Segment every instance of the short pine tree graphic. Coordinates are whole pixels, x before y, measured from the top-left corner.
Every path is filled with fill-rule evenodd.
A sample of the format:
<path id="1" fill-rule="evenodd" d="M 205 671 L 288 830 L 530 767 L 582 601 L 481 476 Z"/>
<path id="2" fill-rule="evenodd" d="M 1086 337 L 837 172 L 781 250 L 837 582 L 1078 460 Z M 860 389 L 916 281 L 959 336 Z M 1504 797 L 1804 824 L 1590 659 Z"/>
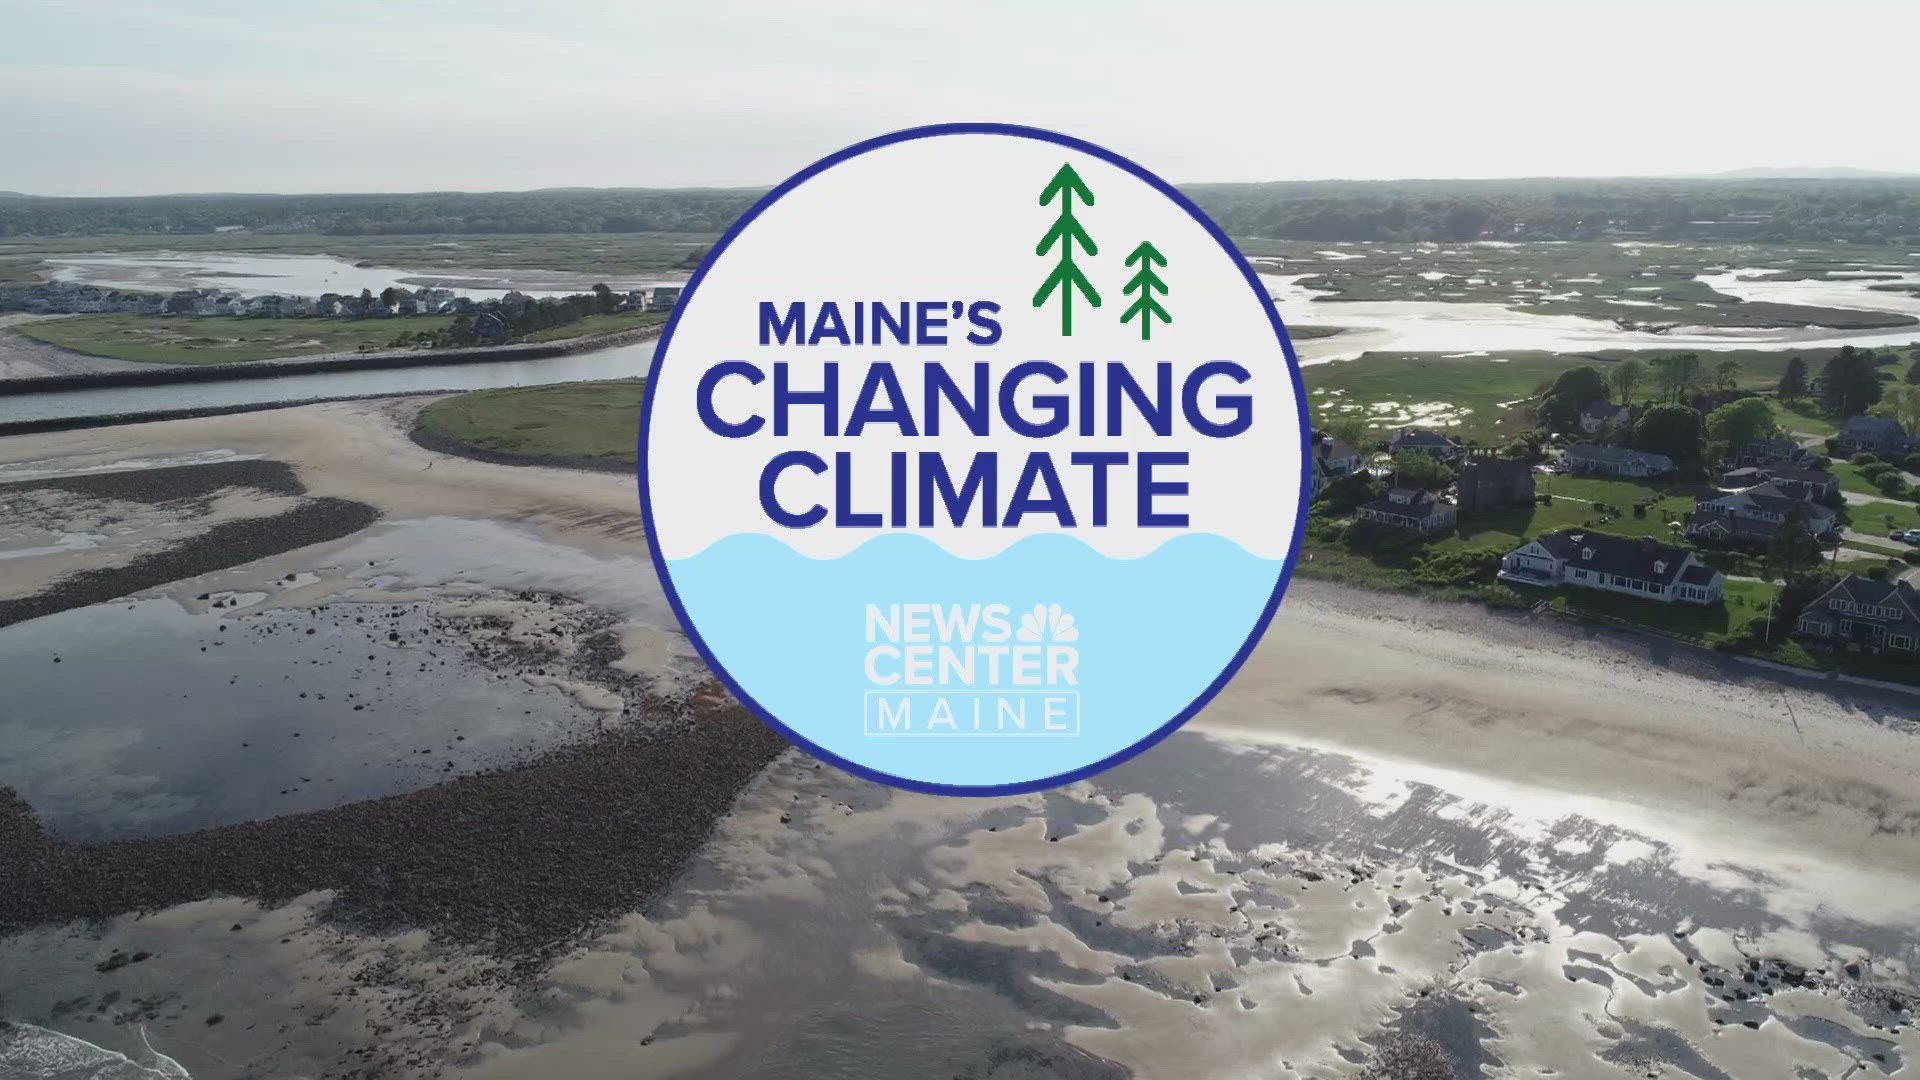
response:
<path id="1" fill-rule="evenodd" d="M 1122 314 L 1120 322 L 1125 323 L 1139 316 L 1141 340 L 1150 340 L 1154 316 L 1167 323 L 1171 322 L 1170 316 L 1154 296 L 1155 289 L 1163 296 L 1168 292 L 1167 286 L 1154 271 L 1155 263 L 1164 268 L 1167 264 L 1166 258 L 1149 242 L 1143 240 L 1126 259 L 1126 266 L 1138 264 L 1139 269 L 1124 287 L 1124 294 L 1140 293 L 1138 297 Z"/>
<path id="2" fill-rule="evenodd" d="M 1058 288 L 1061 302 L 1061 331 L 1064 337 L 1072 334 L 1072 303 L 1074 291 L 1078 289 L 1092 307 L 1098 307 L 1101 301 L 1098 293 L 1074 261 L 1074 247 L 1076 242 L 1088 256 L 1098 255 L 1097 246 L 1073 215 L 1073 200 L 1076 193 L 1084 205 L 1092 205 L 1095 199 L 1070 164 L 1063 164 L 1039 196 L 1040 206 L 1049 205 L 1057 195 L 1060 201 L 1059 215 L 1038 245 L 1035 253 L 1045 257 L 1057 242 L 1060 247 L 1059 260 L 1032 300 L 1036 308 L 1043 307 L 1051 294 Z"/>

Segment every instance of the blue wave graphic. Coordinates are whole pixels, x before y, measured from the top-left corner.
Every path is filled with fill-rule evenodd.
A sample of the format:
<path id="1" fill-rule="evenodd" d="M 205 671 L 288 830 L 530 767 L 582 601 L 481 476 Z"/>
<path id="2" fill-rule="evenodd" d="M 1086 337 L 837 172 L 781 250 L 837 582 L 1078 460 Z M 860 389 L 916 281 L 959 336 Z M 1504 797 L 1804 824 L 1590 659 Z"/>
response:
<path id="1" fill-rule="evenodd" d="M 697 633 L 743 691 L 811 744 L 872 769 L 927 783 L 980 787 L 1004 785 L 1067 773 L 1128 749 L 1189 706 L 1241 648 L 1278 582 L 1284 561 L 1254 556 L 1232 540 L 1214 534 L 1182 534 L 1148 555 L 1125 560 L 1102 555 L 1077 537 L 1061 534 L 1031 535 L 988 559 L 963 559 L 913 534 L 883 534 L 839 558 L 820 560 L 800 555 L 777 538 L 758 533 L 729 535 L 693 557 L 667 561 L 673 584 Z M 892 643 L 884 632 L 869 641 L 868 606 L 927 604 L 963 614 L 975 605 L 1006 604 L 1014 626 L 1038 604 L 1073 616 L 1073 675 L 1037 685 L 1013 683 L 1005 666 L 998 681 L 982 688 L 990 658 L 976 656 L 976 684 L 875 686 L 866 669 L 869 649 Z M 958 723 L 937 727 L 928 722 L 943 697 Z M 876 697 L 891 700 L 890 723 L 881 723 Z M 901 664 L 890 658 L 878 667 L 882 674 L 900 674 Z M 1063 715 L 1044 723 L 1050 698 Z M 1073 731 L 1058 730 L 1070 711 Z"/>

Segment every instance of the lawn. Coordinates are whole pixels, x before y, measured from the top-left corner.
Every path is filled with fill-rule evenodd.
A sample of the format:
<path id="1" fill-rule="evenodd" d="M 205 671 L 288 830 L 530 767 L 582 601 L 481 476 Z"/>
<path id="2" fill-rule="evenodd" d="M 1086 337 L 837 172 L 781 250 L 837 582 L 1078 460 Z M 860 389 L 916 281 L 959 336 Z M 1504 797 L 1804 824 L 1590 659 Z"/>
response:
<path id="1" fill-rule="evenodd" d="M 1787 401 L 1775 399 L 1773 403 L 1780 425 L 1787 430 L 1825 437 L 1837 434 L 1837 424 L 1825 416 L 1817 402 L 1806 399 Z"/>
<path id="2" fill-rule="evenodd" d="M 1883 537 L 1892 529 L 1909 529 L 1920 528 L 1920 509 L 1910 503 L 1876 502 L 1869 505 L 1850 505 L 1842 513 L 1850 527 L 1859 532 L 1874 536 Z"/>
<path id="3" fill-rule="evenodd" d="M 214 364 L 384 348 L 402 331 L 436 330 L 451 324 L 450 316 L 420 316 L 377 319 L 293 319 L 202 316 L 79 315 L 15 325 L 18 333 L 87 355 L 127 360 L 179 364 Z"/>
<path id="4" fill-rule="evenodd" d="M 1726 581 L 1722 601 L 1709 606 L 1678 602 L 1666 603 L 1619 594 L 1579 588 L 1546 589 L 1524 586 L 1515 588 L 1525 596 L 1549 599 L 1551 610 L 1621 621 L 1705 642 L 1736 632 L 1750 620 L 1766 617 L 1768 604 L 1780 592 L 1780 586 L 1768 582 Z"/>
<path id="5" fill-rule="evenodd" d="M 1513 547 L 1540 534 L 1570 527 L 1590 527 L 1621 535 L 1655 537 L 1667 542 L 1673 538 L 1666 522 L 1681 519 L 1693 509 L 1693 493 L 1697 485 L 1680 482 L 1618 480 L 1537 474 L 1537 491 L 1553 493 L 1551 505 L 1522 506 L 1464 515 L 1456 528 L 1441 534 L 1431 547 L 1438 551 L 1497 546 Z M 1655 500 L 1644 518 L 1632 514 L 1632 503 Z M 1616 516 L 1595 511 L 1596 501 L 1624 511 Z"/>
<path id="6" fill-rule="evenodd" d="M 518 455 L 635 464 L 639 414 L 646 384 L 640 378 L 470 392 L 433 402 L 421 412 L 418 430 L 483 450 Z"/>

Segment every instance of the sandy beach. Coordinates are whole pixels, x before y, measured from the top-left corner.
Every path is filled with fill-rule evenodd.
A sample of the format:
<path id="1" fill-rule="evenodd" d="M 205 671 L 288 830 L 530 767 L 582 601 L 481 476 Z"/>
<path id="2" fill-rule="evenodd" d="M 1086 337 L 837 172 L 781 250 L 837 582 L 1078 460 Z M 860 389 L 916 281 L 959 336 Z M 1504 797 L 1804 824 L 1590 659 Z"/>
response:
<path id="1" fill-rule="evenodd" d="M 1434 979 L 1480 1011 L 1485 1034 L 1415 1039 L 1447 1047 L 1457 1075 L 1469 1042 L 1514 1064 L 1551 1063 L 1573 1075 L 1615 1075 L 1640 1024 L 1677 1032 L 1730 1076 L 1773 1075 L 1769 1053 L 1827 1068 L 1912 1051 L 1909 1029 L 1843 994 L 1849 957 L 1892 985 L 1911 976 L 1884 943 L 1913 939 L 1920 866 L 1920 699 L 1780 680 L 1712 656 L 1561 624 L 1296 581 L 1273 626 L 1240 674 L 1188 731 L 1100 779 L 1057 794 L 981 802 L 892 795 L 787 753 L 757 779 L 714 773 L 718 801 L 689 820 L 692 840 L 623 856 L 664 861 L 557 925 L 534 967 L 458 933 L 364 917 L 367 903 L 330 910 L 331 890 L 378 892 L 378 879 L 315 858 L 248 896 L 244 876 L 213 869 L 183 885 L 237 894 L 225 900 L 139 888 L 64 917 L 113 916 L 89 931 L 63 925 L 58 896 L 1 946 L 11 1016 L 128 1049 L 129 1015 L 157 1035 L 154 1046 L 211 1077 L 258 1069 L 346 1073 L 370 1045 L 401 1071 L 507 1076 L 629 1074 L 643 1052 L 659 1075 L 767 1075 L 807 1006 L 773 987 L 803 944 L 782 939 L 781 918 L 819 925 L 848 978 L 925 993 L 929 1009 L 1012 954 L 1025 958 L 990 988 L 1030 1009 L 1046 1029 L 1004 1053 L 1067 1075 L 1168 1075 L 1199 1044 L 1208 1068 L 1251 1075 L 1360 1075 Z M 0 482 L 198 461 L 258 460 L 291 466 L 302 498 L 368 506 L 380 522 L 361 535 L 297 545 L 147 590 L 207 614 L 206 596 L 248 598 L 234 619 L 371 602 L 445 601 L 450 587 L 570 598 L 607 616 L 596 665 L 550 670 L 614 693 L 697 701 L 703 677 L 651 575 L 631 480 L 616 475 L 488 464 L 426 450 L 407 437 L 419 399 L 353 402 L 0 439 Z M 1681 999 L 1748 958 L 1800 971 L 1795 1009 L 1877 1040 L 1876 1048 L 1741 1013 L 1739 1042 Z M 54 550 L 46 535 L 4 541 L 34 552 L 0 560 L 0 599 L 39 594 L 59 572 L 110 567 L 178 537 L 158 521 L 83 550 Z M 417 813 L 463 813 L 460 783 L 505 807 L 521 775 L 572 783 L 545 758 L 411 794 Z M 1734 924 L 1689 959 L 1675 932 L 1706 931 L 1708 916 L 1678 916 L 1695 888 Z M 173 987 L 152 1009 L 98 1004 L 114 979 Z M 599 798 L 636 797 L 611 787 L 524 827 L 571 830 Z M 167 842 L 203 851 L 301 825 L 296 821 Z M 1502 950 L 1458 946 L 1485 914 L 1502 905 Z M 1560 971 L 1584 952 L 1607 959 L 1609 992 Z M 1422 842 L 1388 849 L 1381 837 L 1417 818 Z M 590 876 L 607 854 L 575 849 L 563 865 Z M 1439 921 L 1404 935 L 1412 895 Z M 243 984 L 194 976 L 220 966 L 254 972 Z M 1644 1017 L 1625 1022 L 1630 986 L 1648 998 Z M 1632 889 L 1607 876 L 1633 866 Z M 1245 919 L 1264 905 L 1269 930 Z"/>

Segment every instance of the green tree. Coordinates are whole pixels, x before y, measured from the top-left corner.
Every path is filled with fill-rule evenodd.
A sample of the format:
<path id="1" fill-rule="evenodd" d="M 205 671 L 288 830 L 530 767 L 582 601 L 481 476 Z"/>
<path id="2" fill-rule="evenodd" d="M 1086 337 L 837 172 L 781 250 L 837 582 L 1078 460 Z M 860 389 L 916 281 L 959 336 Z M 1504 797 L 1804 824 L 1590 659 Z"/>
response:
<path id="1" fill-rule="evenodd" d="M 1393 485 L 1427 489 L 1437 489 L 1445 487 L 1456 479 L 1456 473 L 1451 466 L 1423 452 L 1412 450 L 1406 450 L 1392 455 L 1392 481 Z"/>
<path id="2" fill-rule="evenodd" d="M 1737 388 L 1737 382 L 1740 365 L 1736 360 L 1730 358 L 1720 361 L 1714 368 L 1715 389 L 1724 392 L 1731 392 Z"/>
<path id="3" fill-rule="evenodd" d="M 1153 296 L 1156 290 L 1164 296 L 1167 292 L 1167 287 L 1154 271 L 1155 264 L 1165 268 L 1167 260 L 1151 243 L 1143 240 L 1126 259 L 1126 266 L 1138 265 L 1139 269 L 1124 286 L 1123 295 L 1138 292 L 1139 296 L 1121 315 L 1122 324 L 1138 316 L 1142 341 L 1150 339 L 1153 319 L 1156 315 L 1163 322 L 1170 323 L 1170 316 Z"/>
<path id="4" fill-rule="evenodd" d="M 397 290 L 392 286 L 388 286 L 381 291 L 380 296 L 380 300 L 383 305 L 390 307 L 394 306 L 397 300 L 398 296 Z"/>
<path id="5" fill-rule="evenodd" d="M 1044 256 L 1058 243 L 1060 248 L 1058 261 L 1033 298 L 1033 307 L 1041 308 L 1057 288 L 1061 295 L 1062 336 L 1070 336 L 1072 332 L 1072 303 L 1074 291 L 1078 289 L 1090 305 L 1097 308 L 1102 303 L 1097 292 L 1072 258 L 1076 242 L 1089 257 L 1097 255 L 1098 247 L 1073 215 L 1073 198 L 1077 194 L 1085 205 L 1092 206 L 1095 198 L 1069 163 L 1063 163 L 1039 196 L 1040 206 L 1049 205 L 1057 196 L 1060 204 L 1059 214 L 1036 248 L 1037 255 Z"/>
<path id="6" fill-rule="evenodd" d="M 1364 417 L 1352 415 L 1323 415 L 1315 418 L 1315 426 L 1319 431 L 1364 451 L 1372 440 L 1369 424 Z"/>
<path id="7" fill-rule="evenodd" d="M 1701 414 L 1696 410 L 1685 405 L 1663 404 L 1648 409 L 1635 421 L 1628 443 L 1635 449 L 1664 455 L 1679 463 L 1699 461 L 1704 453 L 1705 432 Z"/>
<path id="8" fill-rule="evenodd" d="M 1796 502 L 1787 512 L 1785 520 L 1768 543 L 1767 560 L 1782 577 L 1789 580 L 1820 565 L 1824 555 L 1824 548 L 1810 530 L 1810 514 L 1804 502 Z"/>
<path id="9" fill-rule="evenodd" d="M 615 311 L 617 305 L 611 289 L 605 283 L 597 283 L 592 286 L 592 290 L 598 311 L 602 313 L 611 313 Z"/>
<path id="10" fill-rule="evenodd" d="M 1696 353 L 1679 353 L 1657 357 L 1650 361 L 1658 384 L 1666 400 L 1678 404 L 1697 384 L 1700 376 L 1701 362 Z"/>
<path id="11" fill-rule="evenodd" d="M 1910 366 L 1905 376 L 1905 382 L 1909 384 L 1920 384 L 1920 353 L 1916 353 L 1914 361 Z"/>
<path id="12" fill-rule="evenodd" d="M 1629 357 L 1615 364 L 1609 381 L 1619 402 L 1624 405 L 1631 405 L 1635 394 L 1641 383 L 1645 372 L 1645 365 L 1637 358 Z"/>
<path id="13" fill-rule="evenodd" d="M 1842 418 L 1861 414 L 1880 400 L 1883 388 L 1868 354 L 1860 352 L 1851 346 L 1843 346 L 1822 369 L 1822 406 L 1830 415 Z"/>
<path id="14" fill-rule="evenodd" d="M 1871 410 L 1876 414 L 1893 418 L 1910 432 L 1920 431 L 1920 386 L 1899 384 L 1885 386 L 1881 401 Z"/>
<path id="15" fill-rule="evenodd" d="M 1807 390 L 1806 363 L 1800 356 L 1796 355 L 1790 358 L 1777 386 L 1777 395 L 1784 400 L 1793 400 L 1806 396 Z M 1916 363 L 1916 368 L 1920 370 L 1920 363 Z"/>
<path id="16" fill-rule="evenodd" d="M 1562 372 L 1549 386 L 1541 398 L 1540 415 L 1541 423 L 1551 431 L 1564 432 L 1577 428 L 1581 410 L 1590 403 L 1607 399 L 1607 380 L 1592 366 L 1581 366 Z"/>
<path id="17" fill-rule="evenodd" d="M 1749 397 L 1722 406 L 1708 415 L 1705 422 L 1710 448 L 1714 456 L 1723 459 L 1731 457 L 1750 440 L 1768 438 L 1778 433 L 1779 428 L 1771 405 L 1763 398 Z"/>

